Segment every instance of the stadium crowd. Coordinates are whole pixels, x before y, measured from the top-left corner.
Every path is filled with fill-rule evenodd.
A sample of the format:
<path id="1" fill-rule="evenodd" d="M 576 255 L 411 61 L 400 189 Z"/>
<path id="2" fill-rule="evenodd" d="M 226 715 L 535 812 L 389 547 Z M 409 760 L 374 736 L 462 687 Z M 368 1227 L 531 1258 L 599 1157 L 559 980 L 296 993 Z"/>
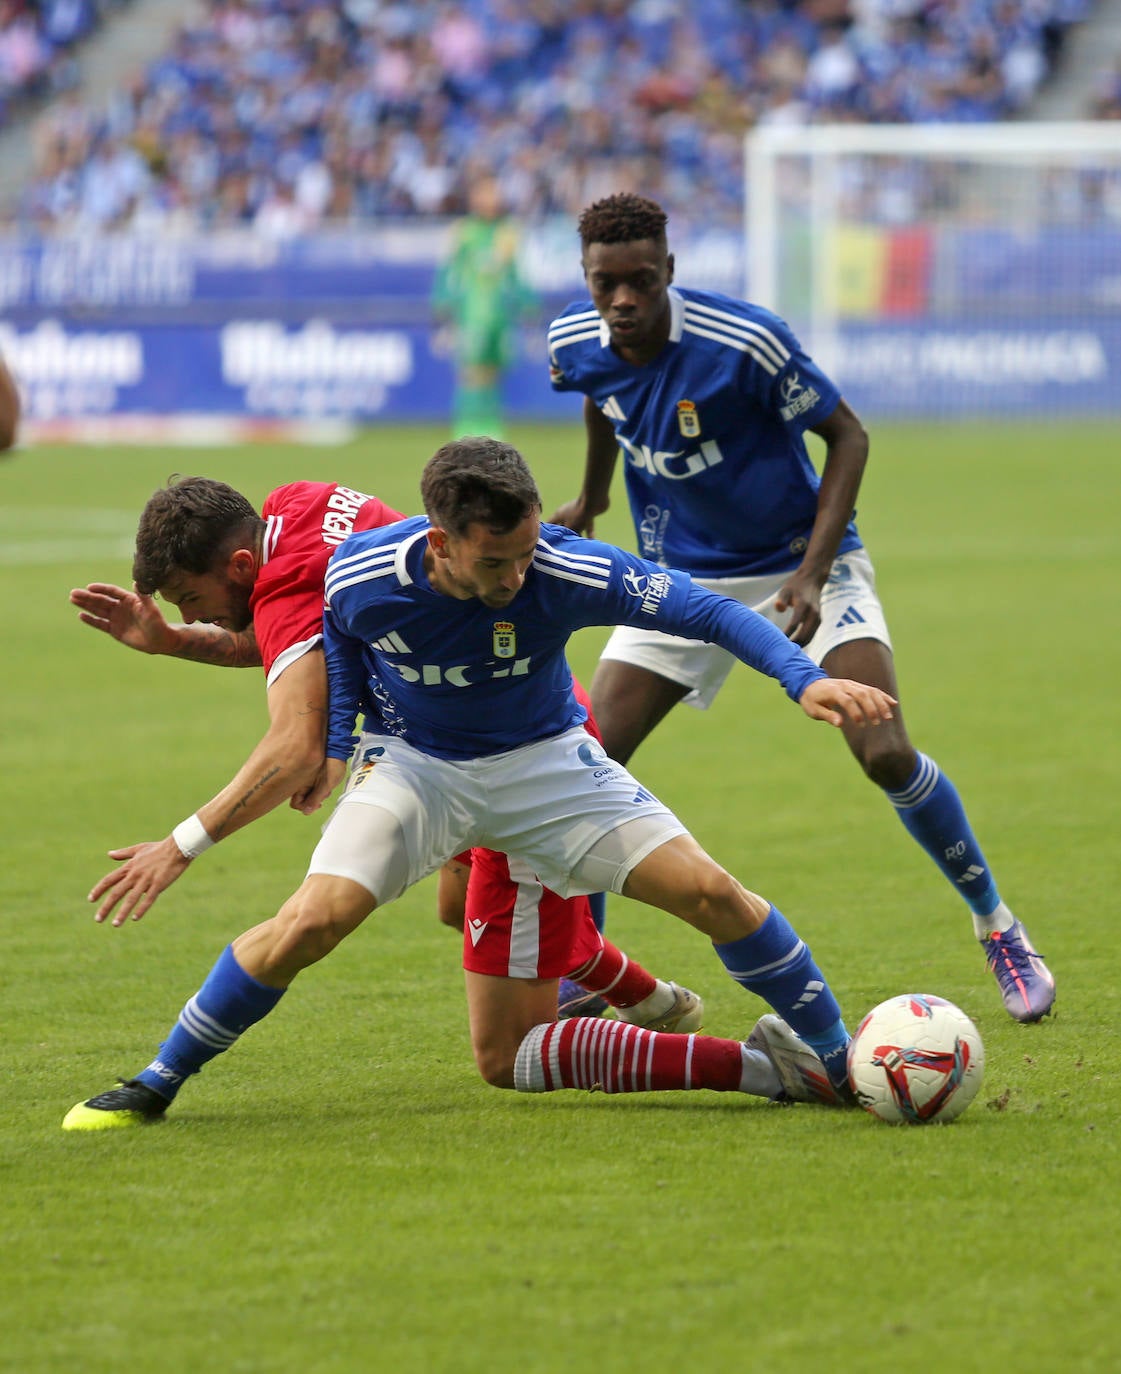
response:
<path id="1" fill-rule="evenodd" d="M 125 0 L 0 0 L 0 125 L 29 100 L 51 98 L 73 87 L 77 79 L 75 53 L 82 41 L 93 33 L 110 10 L 120 8 Z"/>
<path id="2" fill-rule="evenodd" d="M 743 212 L 742 136 L 751 125 L 766 121 L 979 121 L 1005 118 L 1025 106 L 1043 82 L 1070 25 L 1085 17 L 1092 0 L 625 0 L 210 0 L 203 18 L 182 27 L 175 44 L 102 111 L 65 99 L 40 127 L 36 169 L 17 212 L 22 226 L 45 228 L 159 227 L 162 231 L 248 224 L 279 238 L 322 224 L 462 213 L 475 167 L 497 168 L 508 207 L 522 218 L 573 214 L 588 201 L 619 188 L 639 188 L 673 210 L 703 206 L 708 221 L 735 223 Z"/>

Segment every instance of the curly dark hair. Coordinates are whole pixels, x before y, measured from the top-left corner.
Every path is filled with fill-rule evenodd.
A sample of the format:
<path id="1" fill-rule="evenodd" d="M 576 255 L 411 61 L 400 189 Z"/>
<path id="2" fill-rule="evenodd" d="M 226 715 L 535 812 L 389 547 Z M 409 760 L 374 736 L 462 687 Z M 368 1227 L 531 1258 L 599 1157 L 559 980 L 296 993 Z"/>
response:
<path id="1" fill-rule="evenodd" d="M 632 193 L 619 193 L 597 201 L 585 209 L 579 219 L 578 226 L 582 245 L 586 248 L 593 243 L 613 244 L 649 240 L 665 245 L 667 215 L 657 203 Z"/>
<path id="2" fill-rule="evenodd" d="M 465 535 L 472 524 L 481 524 L 493 534 L 507 534 L 529 516 L 540 511 L 542 502 L 536 483 L 522 455 L 511 445 L 490 437 L 470 436 L 456 439 L 442 446 L 428 462 L 422 474 L 421 493 L 425 510 L 432 524 L 458 537 Z"/>
<path id="3" fill-rule="evenodd" d="M 170 479 L 168 486 L 155 492 L 142 511 L 138 527 L 132 574 L 139 592 L 151 594 L 183 573 L 204 574 L 212 571 L 238 547 L 252 547 L 266 525 L 248 499 L 227 484 L 215 480 L 194 476 Z"/>

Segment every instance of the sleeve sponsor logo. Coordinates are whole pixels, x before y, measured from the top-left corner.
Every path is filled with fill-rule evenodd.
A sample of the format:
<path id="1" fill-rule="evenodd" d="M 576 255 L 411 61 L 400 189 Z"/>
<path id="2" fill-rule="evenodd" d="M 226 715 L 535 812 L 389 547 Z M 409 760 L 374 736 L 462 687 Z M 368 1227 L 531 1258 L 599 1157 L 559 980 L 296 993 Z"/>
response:
<path id="1" fill-rule="evenodd" d="M 641 611 L 647 614 L 656 615 L 661 602 L 670 590 L 671 578 L 669 573 L 646 574 L 629 567 L 623 575 L 624 590 L 630 595 L 642 600 Z"/>
<path id="2" fill-rule="evenodd" d="M 780 414 L 784 421 L 790 421 L 814 407 L 820 401 L 820 396 L 814 387 L 803 385 L 797 372 L 790 372 L 779 384 L 780 397 L 783 403 L 780 407 Z"/>

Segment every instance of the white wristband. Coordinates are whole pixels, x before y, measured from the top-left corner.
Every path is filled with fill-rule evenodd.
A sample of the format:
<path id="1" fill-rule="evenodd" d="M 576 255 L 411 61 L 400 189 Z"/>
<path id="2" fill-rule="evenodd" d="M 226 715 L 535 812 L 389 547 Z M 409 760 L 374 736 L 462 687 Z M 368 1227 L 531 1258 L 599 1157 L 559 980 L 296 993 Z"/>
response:
<path id="1" fill-rule="evenodd" d="M 196 858 L 216 843 L 211 837 L 196 813 L 174 827 L 172 837 L 183 856 L 190 860 Z"/>

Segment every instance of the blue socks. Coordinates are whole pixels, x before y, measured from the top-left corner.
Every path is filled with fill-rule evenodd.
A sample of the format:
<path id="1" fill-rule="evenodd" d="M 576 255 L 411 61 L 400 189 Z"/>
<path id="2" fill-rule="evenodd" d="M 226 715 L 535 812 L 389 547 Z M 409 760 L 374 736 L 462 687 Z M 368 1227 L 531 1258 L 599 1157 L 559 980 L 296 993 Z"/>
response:
<path id="1" fill-rule="evenodd" d="M 998 890 L 979 845 L 972 832 L 956 788 L 932 760 L 920 753 L 915 770 L 902 790 L 886 794 L 907 830 L 960 893 L 976 917 L 992 915 L 1001 901 Z"/>
<path id="2" fill-rule="evenodd" d="M 269 1013 L 286 991 L 264 985 L 244 972 L 229 945 L 221 955 L 197 994 L 186 1004 L 166 1040 L 161 1044 L 159 1056 L 135 1078 L 169 1100 L 173 1100 L 186 1078 L 199 1071 L 204 1064 L 232 1046 L 242 1033 Z"/>
<path id="3" fill-rule="evenodd" d="M 769 914 L 757 931 L 738 940 L 713 946 L 732 978 L 742 986 L 764 999 L 819 1055 L 830 1068 L 830 1057 L 844 1050 L 849 1040 L 837 1001 L 813 959 L 810 951 L 781 913 L 772 905 Z"/>
<path id="4" fill-rule="evenodd" d="M 592 917 L 597 930 L 602 934 L 605 926 L 606 910 L 606 892 L 598 892 L 588 896 L 588 900 L 591 910 Z"/>

